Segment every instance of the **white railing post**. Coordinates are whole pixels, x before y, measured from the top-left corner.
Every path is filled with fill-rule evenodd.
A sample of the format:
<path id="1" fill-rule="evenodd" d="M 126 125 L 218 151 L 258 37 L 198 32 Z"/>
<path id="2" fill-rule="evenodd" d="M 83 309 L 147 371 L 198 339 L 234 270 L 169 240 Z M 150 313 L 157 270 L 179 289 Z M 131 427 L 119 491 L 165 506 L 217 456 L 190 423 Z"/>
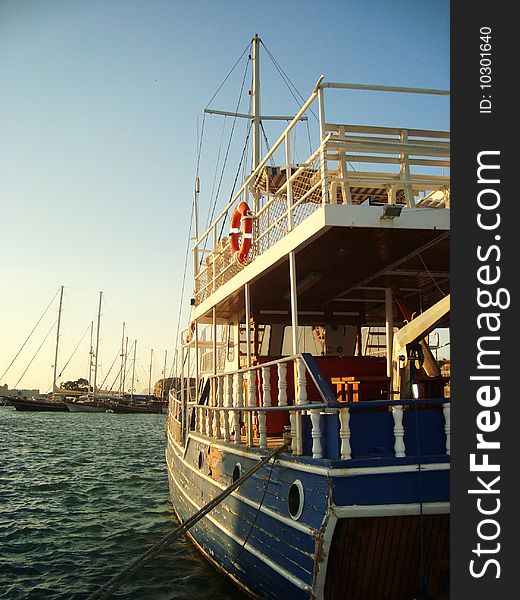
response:
<path id="1" fill-rule="evenodd" d="M 321 438 L 322 437 L 321 426 L 320 419 L 321 421 L 320 410 L 316 409 L 317 410 L 310 410 L 310 415 L 312 426 L 312 430 L 311 434 L 312 438 L 312 454 L 313 458 L 323 458 L 323 452 Z"/>
<path id="2" fill-rule="evenodd" d="M 247 405 L 251 408 L 256 406 L 256 370 L 250 370 L 248 373 L 248 401 Z M 251 411 L 249 411 L 247 421 L 247 443 L 248 447 L 253 447 L 253 435 L 254 413 Z"/>
<path id="3" fill-rule="evenodd" d="M 209 437 L 213 437 L 213 412 L 215 411 L 210 410 L 209 405 L 205 407 L 206 415 L 206 420 L 207 430 L 206 432 Z M 208 398 L 208 402 L 209 404 L 209 400 Z"/>
<path id="4" fill-rule="evenodd" d="M 410 170 L 409 155 L 405 148 L 400 156 L 401 165 L 400 166 L 400 174 L 401 178 L 404 182 L 403 186 L 404 188 L 407 207 L 412 207 L 415 205 L 412 187 L 410 180 Z M 408 130 L 402 130 L 400 136 L 400 142 L 404 145 L 408 144 Z"/>
<path id="5" fill-rule="evenodd" d="M 224 403 L 224 407 L 232 407 L 233 391 L 233 377 L 231 374 L 225 375 L 226 385 Z M 229 443 L 230 440 L 230 411 L 224 411 L 224 440 Z"/>
<path id="6" fill-rule="evenodd" d="M 235 374 L 235 391 L 234 406 L 238 409 L 243 407 L 243 372 L 239 372 Z M 240 444 L 241 438 L 240 440 L 241 431 L 240 433 L 241 410 L 235 410 L 233 415 L 234 425 L 234 442 L 236 445 Z"/>
<path id="7" fill-rule="evenodd" d="M 261 368 L 262 374 L 262 391 L 261 406 L 264 407 L 271 406 L 271 396 L 270 373 L 270 367 L 263 367 Z M 261 449 L 267 449 L 267 437 L 266 414 L 264 411 L 259 411 L 258 415 L 259 427 L 259 444 Z"/>
<path id="8" fill-rule="evenodd" d="M 341 458 L 343 460 L 349 460 L 351 457 L 351 448 L 350 439 L 351 435 L 350 428 L 350 412 L 348 407 L 340 409 L 338 413 L 340 424 L 340 432 L 341 448 L 340 446 Z"/>
<path id="9" fill-rule="evenodd" d="M 394 423 L 394 427 L 393 429 L 395 442 L 394 445 L 395 457 L 405 457 L 404 428 L 402 423 L 403 419 L 403 406 L 392 406 L 392 412 Z"/>
<path id="10" fill-rule="evenodd" d="M 450 403 L 443 403 L 442 408 L 443 406 L 443 413 L 445 422 L 444 429 L 446 437 L 446 454 L 450 456 Z"/>
<path id="11" fill-rule="evenodd" d="M 224 376 L 219 376 L 214 379 L 217 383 L 216 395 L 216 404 L 219 409 L 223 406 L 223 392 Z M 217 439 L 222 439 L 221 426 L 221 416 L 223 411 L 217 410 L 213 412 L 215 416 L 214 421 L 214 434 Z"/>
<path id="12" fill-rule="evenodd" d="M 278 406 L 287 406 L 287 362 L 283 362 L 277 364 L 278 376 Z"/>
<path id="13" fill-rule="evenodd" d="M 324 90 L 321 86 L 318 91 L 319 118 L 320 124 L 320 143 L 322 143 L 320 157 L 320 170 L 322 185 L 322 203 L 325 204 L 329 203 L 328 190 L 328 176 L 327 169 L 326 146 L 324 143 L 325 133 L 325 113 L 324 94 Z"/>
<path id="14" fill-rule="evenodd" d="M 302 358 L 298 357 L 296 360 L 296 384 L 295 388 L 296 394 L 296 405 L 305 405 L 307 400 L 306 383 L 306 369 Z M 296 411 L 296 433 L 297 455 L 303 455 L 303 442 L 302 419 L 302 415 L 301 411 Z"/>

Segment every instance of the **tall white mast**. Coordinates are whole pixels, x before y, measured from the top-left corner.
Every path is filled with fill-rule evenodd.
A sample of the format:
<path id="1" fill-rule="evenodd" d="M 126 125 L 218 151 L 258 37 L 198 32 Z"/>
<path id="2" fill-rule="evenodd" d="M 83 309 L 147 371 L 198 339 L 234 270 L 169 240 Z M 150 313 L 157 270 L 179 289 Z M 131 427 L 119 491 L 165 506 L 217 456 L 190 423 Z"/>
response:
<path id="1" fill-rule="evenodd" d="M 123 321 L 122 328 L 121 354 L 120 380 L 119 393 L 120 397 L 122 398 L 124 394 L 124 374 L 125 352 L 124 344 L 125 336 L 125 324 Z"/>
<path id="2" fill-rule="evenodd" d="M 59 306 L 58 315 L 57 330 L 56 335 L 55 358 L 54 363 L 53 386 L 53 392 L 56 392 L 57 388 L 56 383 L 57 373 L 58 354 L 61 318 L 63 295 L 64 286 L 61 285 Z"/>
<path id="3" fill-rule="evenodd" d="M 260 164 L 260 125 L 261 121 L 260 102 L 260 56 L 259 49 L 261 40 L 256 33 L 255 36 L 252 40 L 253 64 L 253 80 L 252 85 L 253 107 L 253 166 L 252 164 L 253 171 Z"/>
<path id="4" fill-rule="evenodd" d="M 90 333 L 90 343 L 89 360 L 88 383 L 88 389 L 87 394 L 89 397 L 92 385 L 93 356 L 94 352 L 93 347 L 93 328 L 94 324 L 91 320 Z"/>
<path id="5" fill-rule="evenodd" d="M 163 371 L 163 379 L 162 388 L 161 399 L 164 401 L 166 382 L 166 376 L 167 356 L 167 350 L 165 350 L 164 366 Z"/>
<path id="6" fill-rule="evenodd" d="M 152 375 L 153 355 L 153 349 L 151 349 L 150 360 L 149 379 L 148 391 L 148 395 L 151 396 L 151 379 Z"/>
<path id="7" fill-rule="evenodd" d="M 127 361 L 128 349 L 128 337 L 127 335 L 125 342 L 124 360 L 123 367 L 122 391 L 121 397 L 124 398 L 125 390 L 126 370 Z"/>
<path id="8" fill-rule="evenodd" d="M 131 402 L 133 402 L 134 388 L 135 371 L 136 355 L 137 340 L 134 340 L 133 362 L 132 365 L 132 373 L 131 394 Z"/>
<path id="9" fill-rule="evenodd" d="M 100 332 L 100 321 L 102 300 L 102 296 L 103 292 L 100 290 L 99 297 L 99 302 L 97 320 L 96 343 L 95 358 L 94 371 L 93 390 L 93 394 L 95 398 L 97 391 L 97 381 L 98 359 L 99 344 Z"/>

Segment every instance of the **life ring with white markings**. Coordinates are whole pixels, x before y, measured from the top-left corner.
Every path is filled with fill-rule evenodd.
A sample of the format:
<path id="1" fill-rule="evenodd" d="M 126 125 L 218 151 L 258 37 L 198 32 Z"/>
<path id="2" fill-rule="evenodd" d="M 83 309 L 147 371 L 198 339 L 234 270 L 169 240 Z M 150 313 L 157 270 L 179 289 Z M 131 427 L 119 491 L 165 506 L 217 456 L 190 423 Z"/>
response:
<path id="1" fill-rule="evenodd" d="M 236 262 L 241 265 L 245 265 L 247 261 L 247 257 L 252 243 L 253 235 L 252 231 L 253 227 L 253 214 L 250 210 L 246 202 L 242 201 L 234 211 L 231 218 L 230 227 L 230 248 Z M 238 241 L 241 233 L 241 241 Z M 242 227 L 239 229 L 239 224 Z"/>

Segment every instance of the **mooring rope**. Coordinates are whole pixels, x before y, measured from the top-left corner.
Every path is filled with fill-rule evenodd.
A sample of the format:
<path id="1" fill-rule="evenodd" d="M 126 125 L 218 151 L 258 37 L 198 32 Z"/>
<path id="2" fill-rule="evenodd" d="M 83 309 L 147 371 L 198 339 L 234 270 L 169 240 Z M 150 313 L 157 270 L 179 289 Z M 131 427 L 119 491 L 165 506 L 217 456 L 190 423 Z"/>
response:
<path id="1" fill-rule="evenodd" d="M 135 560 L 122 571 L 102 586 L 94 593 L 87 597 L 87 600 L 96 600 L 108 598 L 138 571 L 153 559 L 163 550 L 170 546 L 176 539 L 182 535 L 218 505 L 244 482 L 248 479 L 262 467 L 284 450 L 288 448 L 289 444 L 285 444 L 273 450 L 246 473 L 183 523 L 152 546 L 148 550 Z"/>

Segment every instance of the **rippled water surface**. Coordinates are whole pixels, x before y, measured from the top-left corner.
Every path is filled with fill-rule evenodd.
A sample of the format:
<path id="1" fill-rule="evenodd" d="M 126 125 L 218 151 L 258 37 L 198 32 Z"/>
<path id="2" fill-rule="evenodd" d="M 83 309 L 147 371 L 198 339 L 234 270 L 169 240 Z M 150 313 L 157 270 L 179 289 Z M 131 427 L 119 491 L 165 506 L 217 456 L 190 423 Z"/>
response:
<path id="1" fill-rule="evenodd" d="M 0 599 L 85 599 L 178 525 L 170 503 L 164 457 L 165 415 L 137 415 L 86 413 L 19 412 L 10 407 L 0 407 Z M 115 593 L 114 598 L 163 600 L 178 599 L 244 600 L 244 596 L 202 559 L 189 542 L 182 537 Z"/>

